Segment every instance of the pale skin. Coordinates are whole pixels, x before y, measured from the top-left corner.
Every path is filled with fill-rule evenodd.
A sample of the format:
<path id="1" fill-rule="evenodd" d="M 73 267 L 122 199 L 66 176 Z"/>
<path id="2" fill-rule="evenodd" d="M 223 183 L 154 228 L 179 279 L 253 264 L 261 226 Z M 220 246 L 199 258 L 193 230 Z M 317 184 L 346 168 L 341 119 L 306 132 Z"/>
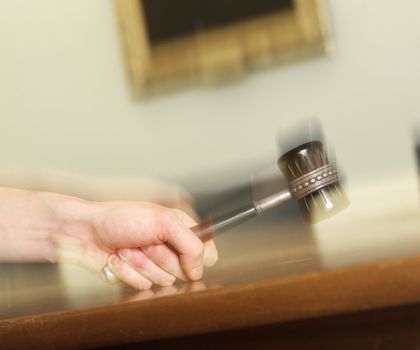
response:
<path id="1" fill-rule="evenodd" d="M 202 243 L 189 228 L 195 225 L 196 221 L 182 210 L 164 207 L 150 202 L 124 201 L 91 201 L 56 193 L 0 188 L 0 262 L 67 262 L 77 264 L 99 273 L 101 267 L 108 263 L 112 271 L 124 284 L 139 290 L 149 290 L 153 285 L 170 286 L 178 279 L 195 281 L 201 279 L 204 265 L 210 266 L 216 263 L 218 255 L 213 239 Z"/>

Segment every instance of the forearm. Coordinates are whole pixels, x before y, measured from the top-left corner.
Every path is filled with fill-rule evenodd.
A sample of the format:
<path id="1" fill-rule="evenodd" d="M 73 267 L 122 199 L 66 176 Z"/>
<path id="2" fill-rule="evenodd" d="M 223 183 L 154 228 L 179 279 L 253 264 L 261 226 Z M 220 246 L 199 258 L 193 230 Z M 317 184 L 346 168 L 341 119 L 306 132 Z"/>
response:
<path id="1" fill-rule="evenodd" d="M 0 262 L 57 262 L 59 258 L 59 243 L 67 237 L 74 235 L 80 238 L 89 230 L 92 221 L 93 207 L 90 203 L 73 197 L 52 193 L 21 190 L 0 187 Z"/>

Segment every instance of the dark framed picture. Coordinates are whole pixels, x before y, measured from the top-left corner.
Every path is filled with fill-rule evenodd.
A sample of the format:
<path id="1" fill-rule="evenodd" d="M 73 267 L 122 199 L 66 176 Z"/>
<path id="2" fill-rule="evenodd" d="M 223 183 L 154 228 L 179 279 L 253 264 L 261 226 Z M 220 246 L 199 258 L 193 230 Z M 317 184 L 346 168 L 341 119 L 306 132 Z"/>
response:
<path id="1" fill-rule="evenodd" d="M 115 0 L 127 59 L 127 65 L 135 96 L 139 97 L 194 82 L 216 82 L 240 75 L 247 71 L 278 62 L 284 62 L 303 57 L 324 54 L 328 48 L 328 22 L 323 2 L 319 0 L 206 0 Z"/>

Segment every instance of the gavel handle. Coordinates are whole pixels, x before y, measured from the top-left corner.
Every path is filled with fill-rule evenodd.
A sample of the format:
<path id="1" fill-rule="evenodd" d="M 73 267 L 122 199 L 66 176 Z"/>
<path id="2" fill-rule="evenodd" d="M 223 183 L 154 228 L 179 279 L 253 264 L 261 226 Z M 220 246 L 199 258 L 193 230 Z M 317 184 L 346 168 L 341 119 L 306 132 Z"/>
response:
<path id="1" fill-rule="evenodd" d="M 223 232 L 248 220 L 254 217 L 259 216 L 264 212 L 272 208 L 288 201 L 292 199 L 292 195 L 288 189 L 286 189 L 262 199 L 253 201 L 252 203 L 216 218 L 210 218 L 191 228 L 192 231 L 203 241 L 210 239 L 216 234 Z"/>

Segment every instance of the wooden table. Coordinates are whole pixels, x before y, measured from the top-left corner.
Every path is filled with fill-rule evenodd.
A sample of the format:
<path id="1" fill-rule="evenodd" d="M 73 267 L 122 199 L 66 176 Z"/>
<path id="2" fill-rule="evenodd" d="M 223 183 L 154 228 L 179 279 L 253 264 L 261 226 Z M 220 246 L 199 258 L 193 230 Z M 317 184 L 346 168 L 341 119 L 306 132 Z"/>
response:
<path id="1" fill-rule="evenodd" d="M 0 299 L 0 349 L 64 349 L 100 347 L 148 341 L 139 345 L 126 346 L 130 349 L 172 348 L 176 345 L 186 348 L 235 348 L 232 342 L 246 348 L 264 349 L 284 347 L 289 349 L 334 348 L 376 348 L 391 348 L 397 344 L 404 344 L 411 349 L 420 347 L 420 336 L 416 335 L 420 320 L 420 277 L 420 240 L 409 245 L 395 246 L 378 256 L 372 248 L 350 257 L 344 253 L 327 257 L 321 256 L 310 227 L 300 222 L 286 222 L 281 225 L 263 224 L 258 221 L 217 238 L 221 258 L 216 267 L 207 270 L 204 279 L 197 283 L 178 284 L 174 287 L 141 292 L 106 285 L 81 271 L 73 270 L 65 279 L 56 266 L 2 267 Z M 370 332 L 374 324 L 374 335 Z"/>

